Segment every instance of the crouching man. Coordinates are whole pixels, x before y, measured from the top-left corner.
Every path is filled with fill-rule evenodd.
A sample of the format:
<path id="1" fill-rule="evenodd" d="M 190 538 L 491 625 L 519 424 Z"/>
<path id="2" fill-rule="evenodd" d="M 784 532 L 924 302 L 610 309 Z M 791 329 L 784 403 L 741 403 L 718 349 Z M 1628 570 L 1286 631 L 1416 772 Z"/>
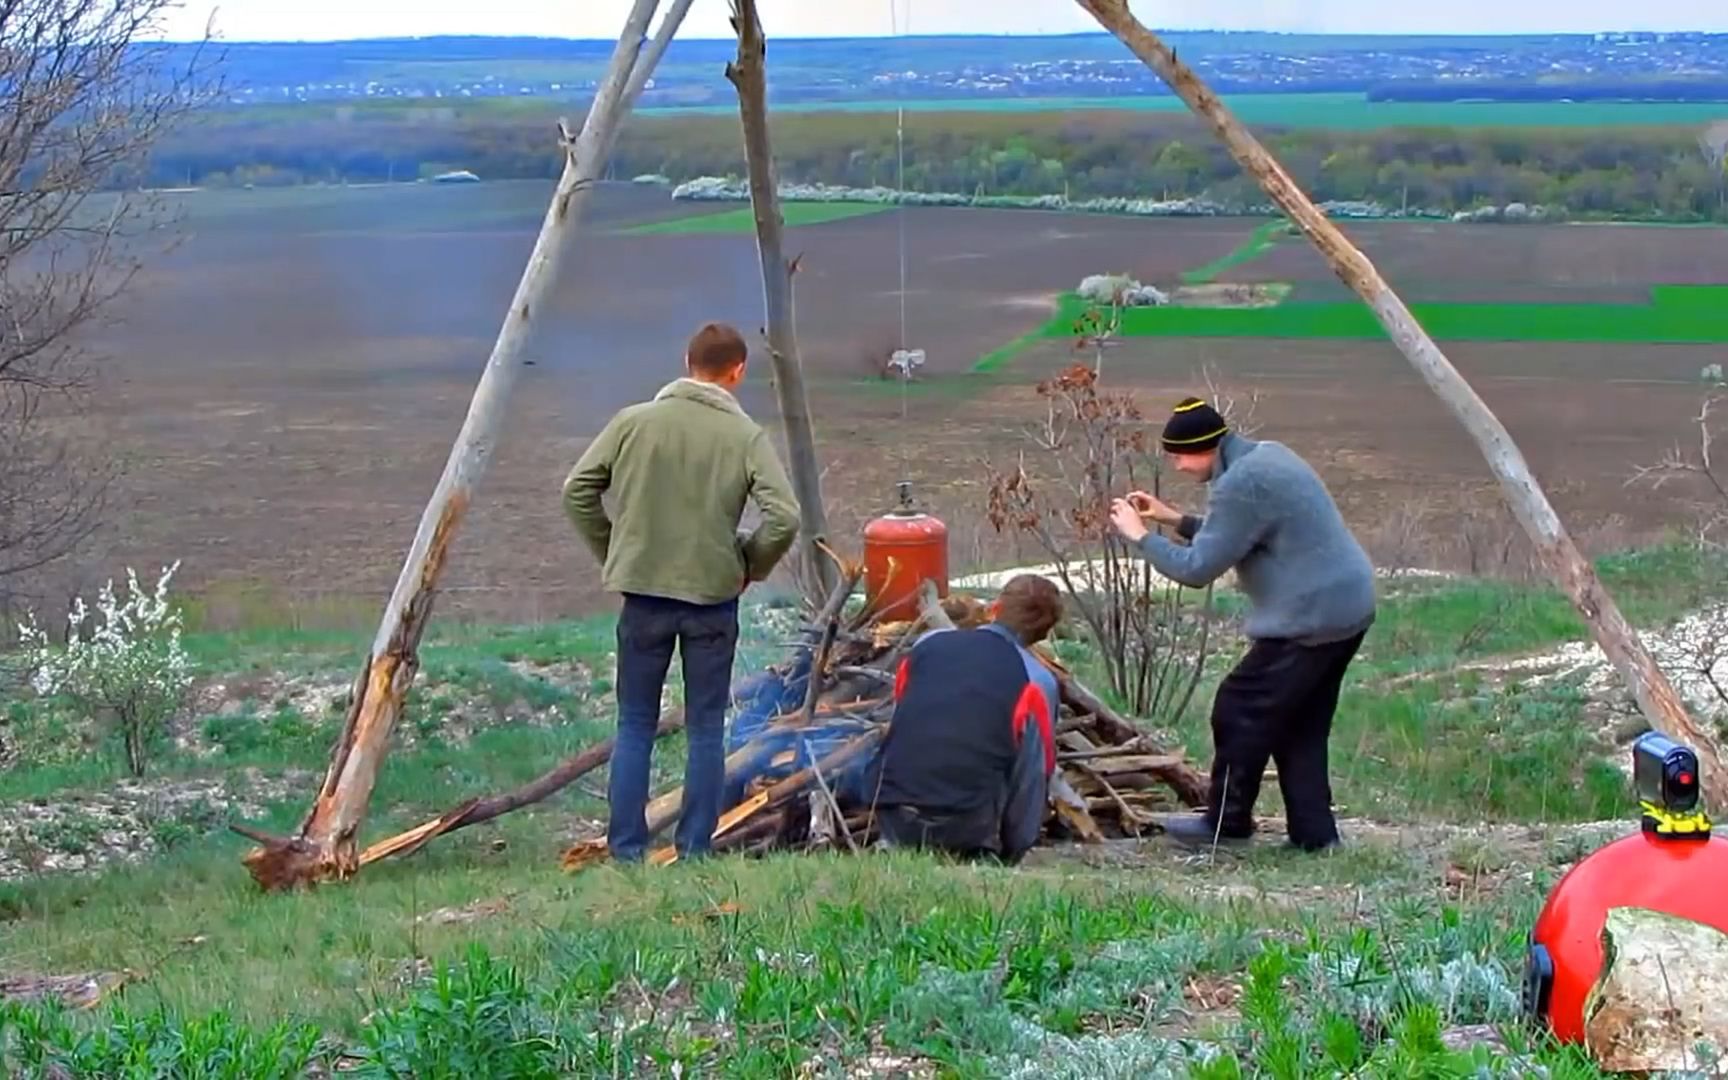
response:
<path id="1" fill-rule="evenodd" d="M 1059 692 L 1055 678 L 1027 648 L 1045 638 L 1062 618 L 1062 604 L 1056 585 L 1041 576 L 1021 575 L 1010 580 L 991 609 L 992 623 L 972 630 L 932 631 L 917 643 L 896 672 L 894 715 L 877 763 L 878 775 L 866 783 L 865 797 L 876 802 L 883 837 L 890 846 L 934 848 L 964 857 L 990 857 L 1016 864 L 1038 838 L 1048 805 L 1048 785 L 1055 766 L 1054 726 Z"/>
<path id="2" fill-rule="evenodd" d="M 1268 758 L 1276 762 L 1291 844 L 1308 851 L 1330 848 L 1340 840 L 1331 804 L 1328 746 L 1342 681 L 1376 616 L 1374 570 L 1317 473 L 1282 443 L 1251 440 L 1231 431 L 1217 410 L 1192 396 L 1178 403 L 1160 438 L 1177 471 L 1210 486 L 1209 506 L 1204 517 L 1187 515 L 1142 491 L 1114 501 L 1113 524 L 1159 573 L 1190 588 L 1203 588 L 1233 569 L 1250 606 L 1244 628 L 1251 647 L 1218 687 L 1210 717 L 1215 747 L 1207 812 L 1171 822 L 1167 829 L 1176 839 L 1196 843 L 1246 840 L 1254 831 L 1253 812 Z M 1170 528 L 1189 542 L 1185 547 L 1148 530 L 1143 517 Z"/>

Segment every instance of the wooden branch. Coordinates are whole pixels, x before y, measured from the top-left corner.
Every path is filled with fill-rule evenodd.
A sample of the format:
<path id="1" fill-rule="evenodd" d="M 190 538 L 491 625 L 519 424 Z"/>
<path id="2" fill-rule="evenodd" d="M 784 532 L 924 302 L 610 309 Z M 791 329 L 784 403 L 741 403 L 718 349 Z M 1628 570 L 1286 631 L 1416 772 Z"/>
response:
<path id="1" fill-rule="evenodd" d="M 830 595 L 817 617 L 817 625 L 820 641 L 812 656 L 803 711 L 806 716 L 814 716 L 825 672 L 839 627 L 839 616 L 852 590 L 864 570 L 862 563 L 848 564 L 841 562 L 839 580 L 832 585 Z"/>
<path id="2" fill-rule="evenodd" d="M 785 434 L 794 493 L 800 505 L 800 541 L 804 561 L 823 595 L 833 588 L 837 574 L 820 554 L 818 545 L 825 540 L 827 529 L 813 427 L 796 337 L 793 280 L 795 266 L 783 254 L 783 219 L 780 211 L 766 106 L 765 40 L 754 0 L 732 0 L 732 23 L 738 42 L 737 59 L 725 69 L 738 94 L 751 199 L 762 275 L 769 351 Z"/>
<path id="3" fill-rule="evenodd" d="M 877 745 L 887 735 L 888 725 L 883 724 L 859 734 L 856 738 L 833 750 L 823 758 L 779 781 L 748 799 L 722 816 L 715 829 L 713 840 L 717 847 L 732 833 L 758 815 L 775 809 L 811 786 L 820 772 L 832 773 L 851 762 Z M 656 865 L 664 865 L 676 861 L 675 849 L 667 847 L 655 852 L 649 861 Z"/>
<path id="4" fill-rule="evenodd" d="M 1085 761 L 1101 758 L 1110 758 L 1134 755 L 1142 752 L 1138 738 L 1129 743 L 1118 746 L 1059 752 L 1058 763 Z"/>
<path id="5" fill-rule="evenodd" d="M 648 74 L 637 67 L 642 44 L 659 0 L 635 0 L 579 136 L 562 131 L 563 169 L 538 236 L 441 477 L 427 504 L 365 664 L 355 681 L 351 704 L 324 782 L 296 837 L 271 839 L 242 858 L 255 880 L 268 890 L 350 877 L 358 868 L 357 838 L 394 728 L 418 668 L 418 648 L 431 617 L 438 579 L 475 487 L 493 456 L 503 422 L 506 402 L 521 369 L 534 318 L 557 279 L 571 240 L 578 234 L 583 208 L 603 173 L 620 125 Z M 660 32 L 668 41 L 678 26 L 674 20 Z"/>
<path id="6" fill-rule="evenodd" d="M 1059 771 L 1051 779 L 1050 787 L 1051 803 L 1058 819 L 1085 843 L 1101 843 L 1105 838 L 1087 808 L 1086 800 L 1077 794 Z"/>
<path id="7" fill-rule="evenodd" d="M 503 794 L 468 800 L 438 817 L 397 835 L 370 845 L 360 855 L 359 862 L 362 867 L 392 856 L 412 854 L 439 836 L 491 820 L 504 814 L 541 801 L 609 762 L 615 747 L 615 739 L 609 739 L 564 760 L 555 768 L 530 782 Z M 655 740 L 684 729 L 683 708 L 673 708 L 663 714 L 656 729 Z"/>
<path id="8" fill-rule="evenodd" d="M 920 612 L 924 625 L 931 629 L 952 630 L 956 628 L 953 621 L 946 612 L 933 582 L 926 580 L 921 584 L 918 595 Z"/>
<path id="9" fill-rule="evenodd" d="M 807 737 L 803 741 L 806 752 L 812 759 L 812 772 L 814 780 L 839 829 L 849 851 L 856 853 L 857 847 L 850 830 L 846 824 L 843 813 L 833 792 L 827 783 Z"/>
<path id="10" fill-rule="evenodd" d="M 1119 745 L 1134 744 L 1144 747 L 1146 743 L 1143 733 L 1130 721 L 1120 715 L 1070 673 L 1058 670 L 1056 674 L 1063 704 L 1077 712 L 1091 716 L 1099 732 L 1107 741 Z M 1207 805 L 1209 782 L 1204 774 L 1180 759 L 1172 758 L 1150 771 L 1170 786 L 1185 806 L 1199 807 Z"/>
<path id="11" fill-rule="evenodd" d="M 1129 805 L 1118 790 L 1097 770 L 1089 765 L 1082 763 L 1075 767 L 1099 784 L 1107 798 L 1113 802 L 1124 830 L 1137 837 L 1142 830 L 1152 823 L 1152 819 Z"/>
<path id="12" fill-rule="evenodd" d="M 1178 94 L 1227 146 L 1235 159 L 1316 245 L 1340 279 L 1364 299 L 1399 350 L 1474 439 L 1498 479 L 1513 512 L 1563 590 L 1589 626 L 1592 635 L 1630 687 L 1644 715 L 1653 727 L 1690 744 L 1699 756 L 1705 787 L 1716 807 L 1728 805 L 1728 779 L 1715 738 L 1688 715 L 1680 698 L 1573 542 L 1507 430 L 1454 367 L 1372 264 L 1305 194 L 1282 167 L 1185 63 L 1131 13 L 1127 0 L 1075 0 Z"/>

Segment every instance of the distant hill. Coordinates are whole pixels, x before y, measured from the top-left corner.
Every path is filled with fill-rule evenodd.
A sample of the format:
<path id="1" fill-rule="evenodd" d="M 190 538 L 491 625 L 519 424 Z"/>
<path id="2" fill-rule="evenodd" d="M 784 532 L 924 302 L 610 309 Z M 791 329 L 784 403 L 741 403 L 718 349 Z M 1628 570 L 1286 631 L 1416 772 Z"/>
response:
<path id="1" fill-rule="evenodd" d="M 1488 36 L 1297 35 L 1208 31 L 1169 33 L 1166 39 L 1220 91 L 1235 93 L 1374 92 L 1381 97 L 1435 100 L 1469 93 L 1472 86 L 1540 85 L 1557 96 L 1612 97 L 1590 86 L 1640 83 L 1642 89 L 1671 85 L 1695 99 L 1701 85 L 1728 99 L 1728 34 L 1656 34 Z M 1110 35 L 1094 33 L 1056 36 L 925 36 L 773 40 L 770 99 L 780 104 L 873 101 L 886 99 L 1059 98 L 1140 95 L 1159 88 L 1155 79 Z M 472 36 L 303 43 L 223 43 L 218 46 L 232 105 L 382 98 L 582 98 L 591 93 L 615 44 L 608 40 Z M 736 48 L 726 39 L 675 40 L 641 105 L 645 108 L 718 104 L 733 100 L 721 72 Z M 170 45 L 176 55 L 194 46 Z"/>

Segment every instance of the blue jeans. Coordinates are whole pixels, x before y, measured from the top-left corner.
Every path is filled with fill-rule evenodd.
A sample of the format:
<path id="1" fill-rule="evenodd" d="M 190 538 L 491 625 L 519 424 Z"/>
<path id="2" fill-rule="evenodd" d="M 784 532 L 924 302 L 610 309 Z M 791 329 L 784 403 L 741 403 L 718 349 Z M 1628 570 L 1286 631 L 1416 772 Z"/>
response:
<path id="1" fill-rule="evenodd" d="M 610 768 L 608 846 L 614 860 L 632 862 L 643 859 L 650 839 L 644 814 L 649 794 L 651 762 L 663 691 L 675 644 L 681 656 L 685 695 L 685 727 L 688 745 L 682 808 L 674 841 L 681 859 L 707 854 L 718 821 L 724 781 L 724 719 L 730 696 L 730 682 L 738 635 L 738 601 L 702 606 L 665 598 L 626 593 L 617 626 L 617 666 L 618 730 Z"/>

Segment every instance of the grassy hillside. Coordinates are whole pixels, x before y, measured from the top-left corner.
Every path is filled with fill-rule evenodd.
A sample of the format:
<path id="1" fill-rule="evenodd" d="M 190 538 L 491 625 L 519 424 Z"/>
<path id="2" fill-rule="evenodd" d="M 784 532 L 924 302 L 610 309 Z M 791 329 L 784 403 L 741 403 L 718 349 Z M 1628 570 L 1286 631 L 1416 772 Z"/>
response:
<path id="1" fill-rule="evenodd" d="M 1348 683 L 1333 744 L 1337 792 L 1351 847 L 1321 860 L 1284 853 L 1273 839 L 1243 854 L 1191 857 L 1160 841 L 1041 851 L 1023 868 L 962 867 L 912 855 L 793 856 L 636 871 L 603 866 L 566 877 L 557 854 L 604 816 L 599 775 L 545 803 L 307 895 L 259 895 L 237 861 L 247 844 L 224 829 L 233 820 L 290 832 L 320 775 L 364 637 L 270 628 L 189 637 L 202 681 L 196 704 L 143 782 L 124 781 L 107 739 L 53 702 L 19 698 L 4 713 L 9 765 L 0 774 L 0 949 L 21 972 L 107 974 L 121 982 L 92 1011 L 0 1004 L 0 1053 L 9 1069 L 32 1074 L 53 1063 L 81 1075 L 153 1074 L 287 1076 L 339 1065 L 369 1076 L 669 1075 L 834 1076 L 869 1063 L 870 1076 L 1523 1075 L 1535 1059 L 1560 1076 L 1596 1075 L 1575 1053 L 1543 1044 L 1513 1025 L 1524 931 L 1549 882 L 1605 835 L 1589 821 L 1631 822 L 1632 804 L 1601 709 L 1584 682 L 1518 670 L 1504 660 L 1580 637 L 1581 625 L 1561 598 L 1543 587 L 1420 579 L 1388 584 L 1382 614 Z M 610 624 L 596 620 L 519 628 L 445 627 L 435 634 L 373 806 L 369 837 L 527 778 L 611 729 Z M 1654 627 L 1697 607 L 1725 581 L 1721 561 L 1678 547 L 1606 559 L 1600 569 L 1632 619 Z M 1228 626 L 1200 697 L 1167 733 L 1205 759 L 1208 688 L 1238 651 Z M 749 619 L 741 670 L 775 659 L 785 616 L 766 609 Z M 1508 1025 L 1495 1046 L 1447 1051 L 1440 1034 L 1473 1023 Z M 672 782 L 682 749 L 670 742 L 656 756 L 660 782 Z"/>

